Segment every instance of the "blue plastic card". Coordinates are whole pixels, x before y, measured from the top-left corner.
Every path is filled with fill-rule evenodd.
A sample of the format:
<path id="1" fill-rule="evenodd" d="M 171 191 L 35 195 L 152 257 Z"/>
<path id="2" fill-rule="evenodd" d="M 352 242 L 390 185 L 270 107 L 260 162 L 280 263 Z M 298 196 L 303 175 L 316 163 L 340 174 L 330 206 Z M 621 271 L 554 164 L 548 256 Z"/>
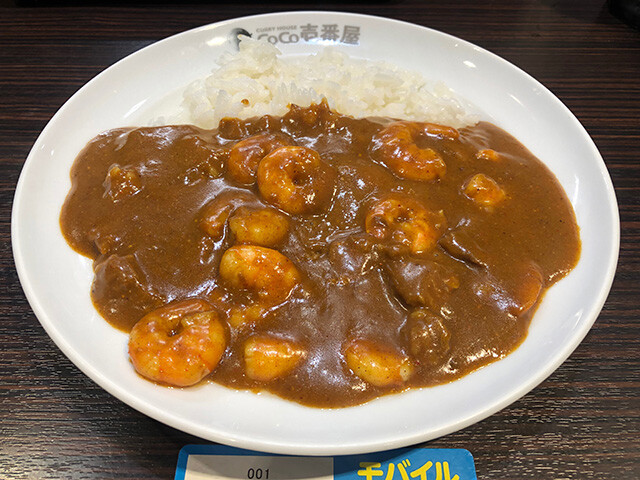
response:
<path id="1" fill-rule="evenodd" d="M 368 454 L 328 457 L 311 457 L 278 455 L 245 450 L 219 445 L 187 445 L 180 450 L 175 480 L 301 480 L 477 480 L 473 458 L 469 451 L 462 449 L 409 448 Z"/>

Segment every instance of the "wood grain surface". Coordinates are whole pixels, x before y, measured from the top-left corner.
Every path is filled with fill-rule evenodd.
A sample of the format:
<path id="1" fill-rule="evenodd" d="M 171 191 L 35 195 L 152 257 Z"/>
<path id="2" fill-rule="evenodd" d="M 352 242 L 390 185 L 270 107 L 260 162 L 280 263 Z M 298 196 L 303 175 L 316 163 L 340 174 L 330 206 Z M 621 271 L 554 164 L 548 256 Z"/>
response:
<path id="1" fill-rule="evenodd" d="M 39 134 L 56 110 L 88 80 L 126 55 L 170 35 L 207 23 L 249 14 L 302 9 L 340 10 L 378 15 L 417 23 L 463 38 L 504 57 L 542 82 L 574 112 L 597 144 L 611 174 L 620 206 L 622 233 L 619 265 L 612 291 L 594 327 L 570 358 L 538 388 L 502 411 L 466 429 L 428 443 L 432 447 L 466 448 L 474 455 L 479 479 L 640 479 L 640 32 L 610 15 L 604 1 L 501 0 L 413 1 L 332 2 L 276 1 L 163 3 L 141 2 L 23 2 L 21 7 L 8 0 L 0 1 L 0 395 L 0 478 L 119 478 L 124 479 L 173 478 L 179 449 L 186 444 L 207 442 L 165 426 L 138 413 L 93 384 L 57 348 L 40 325 L 25 298 L 15 270 L 10 243 L 10 215 L 15 186 L 27 154 Z"/>

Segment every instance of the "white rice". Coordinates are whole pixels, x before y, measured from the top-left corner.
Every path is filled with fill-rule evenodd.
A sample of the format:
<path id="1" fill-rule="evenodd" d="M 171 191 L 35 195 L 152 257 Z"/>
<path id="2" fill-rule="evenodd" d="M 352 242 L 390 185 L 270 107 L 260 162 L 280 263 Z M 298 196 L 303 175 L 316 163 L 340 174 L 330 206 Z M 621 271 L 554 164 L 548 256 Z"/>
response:
<path id="1" fill-rule="evenodd" d="M 210 75 L 189 85 L 184 93 L 182 117 L 204 128 L 216 128 L 222 117 L 238 117 L 244 119 L 267 114 L 281 116 L 287 112 L 289 104 L 307 106 L 326 98 L 331 108 L 343 114 L 357 117 L 380 116 L 445 124 L 458 128 L 475 123 L 478 119 L 475 115 L 467 113 L 452 91 L 441 83 L 428 82 L 421 74 L 399 68 L 389 63 L 357 59 L 330 47 L 324 48 L 320 53 L 301 57 L 283 58 L 281 52 L 270 43 L 242 37 L 238 53 L 225 53 L 217 61 L 219 67 Z"/>

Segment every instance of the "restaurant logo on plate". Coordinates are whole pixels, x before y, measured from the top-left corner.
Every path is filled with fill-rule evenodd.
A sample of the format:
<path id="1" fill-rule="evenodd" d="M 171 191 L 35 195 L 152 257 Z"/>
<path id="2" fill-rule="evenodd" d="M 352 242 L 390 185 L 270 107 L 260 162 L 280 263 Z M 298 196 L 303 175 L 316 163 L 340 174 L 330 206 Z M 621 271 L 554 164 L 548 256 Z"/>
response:
<path id="1" fill-rule="evenodd" d="M 356 25 L 333 23 L 307 23 L 305 24 L 298 24 L 260 27 L 251 33 L 252 38 L 259 40 L 265 40 L 274 45 L 281 44 L 309 43 L 326 45 L 333 44 L 360 45 L 361 26 Z"/>

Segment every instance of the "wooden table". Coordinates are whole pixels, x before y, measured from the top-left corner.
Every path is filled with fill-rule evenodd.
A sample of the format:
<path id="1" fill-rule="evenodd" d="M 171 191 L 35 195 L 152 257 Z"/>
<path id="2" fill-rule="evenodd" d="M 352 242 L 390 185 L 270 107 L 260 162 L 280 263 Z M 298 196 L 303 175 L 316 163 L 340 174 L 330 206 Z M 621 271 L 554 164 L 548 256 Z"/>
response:
<path id="1" fill-rule="evenodd" d="M 15 271 L 10 244 L 10 213 L 14 189 L 24 161 L 35 139 L 58 108 L 89 79 L 126 55 L 170 35 L 204 24 L 243 15 L 288 10 L 325 8 L 378 15 L 409 21 L 446 32 L 487 48 L 530 73 L 553 91 L 578 117 L 597 144 L 610 171 L 619 200 L 622 225 L 622 243 L 618 271 L 609 299 L 590 333 L 570 358 L 544 383 L 508 408 L 473 426 L 434 441 L 428 446 L 466 448 L 474 454 L 479 479 L 638 479 L 640 473 L 640 33 L 610 15 L 604 1 L 498 0 L 483 3 L 472 0 L 443 1 L 375 0 L 367 4 L 352 1 L 323 3 L 285 2 L 203 2 L 178 4 L 145 2 L 111 5 L 76 6 L 36 0 L 33 7 L 17 7 L 9 0 L 0 0 L 0 238 L 0 478 L 173 478 L 178 452 L 184 444 L 205 442 L 165 426 L 129 408 L 87 379 L 58 349 L 43 330 L 26 301 Z"/>

